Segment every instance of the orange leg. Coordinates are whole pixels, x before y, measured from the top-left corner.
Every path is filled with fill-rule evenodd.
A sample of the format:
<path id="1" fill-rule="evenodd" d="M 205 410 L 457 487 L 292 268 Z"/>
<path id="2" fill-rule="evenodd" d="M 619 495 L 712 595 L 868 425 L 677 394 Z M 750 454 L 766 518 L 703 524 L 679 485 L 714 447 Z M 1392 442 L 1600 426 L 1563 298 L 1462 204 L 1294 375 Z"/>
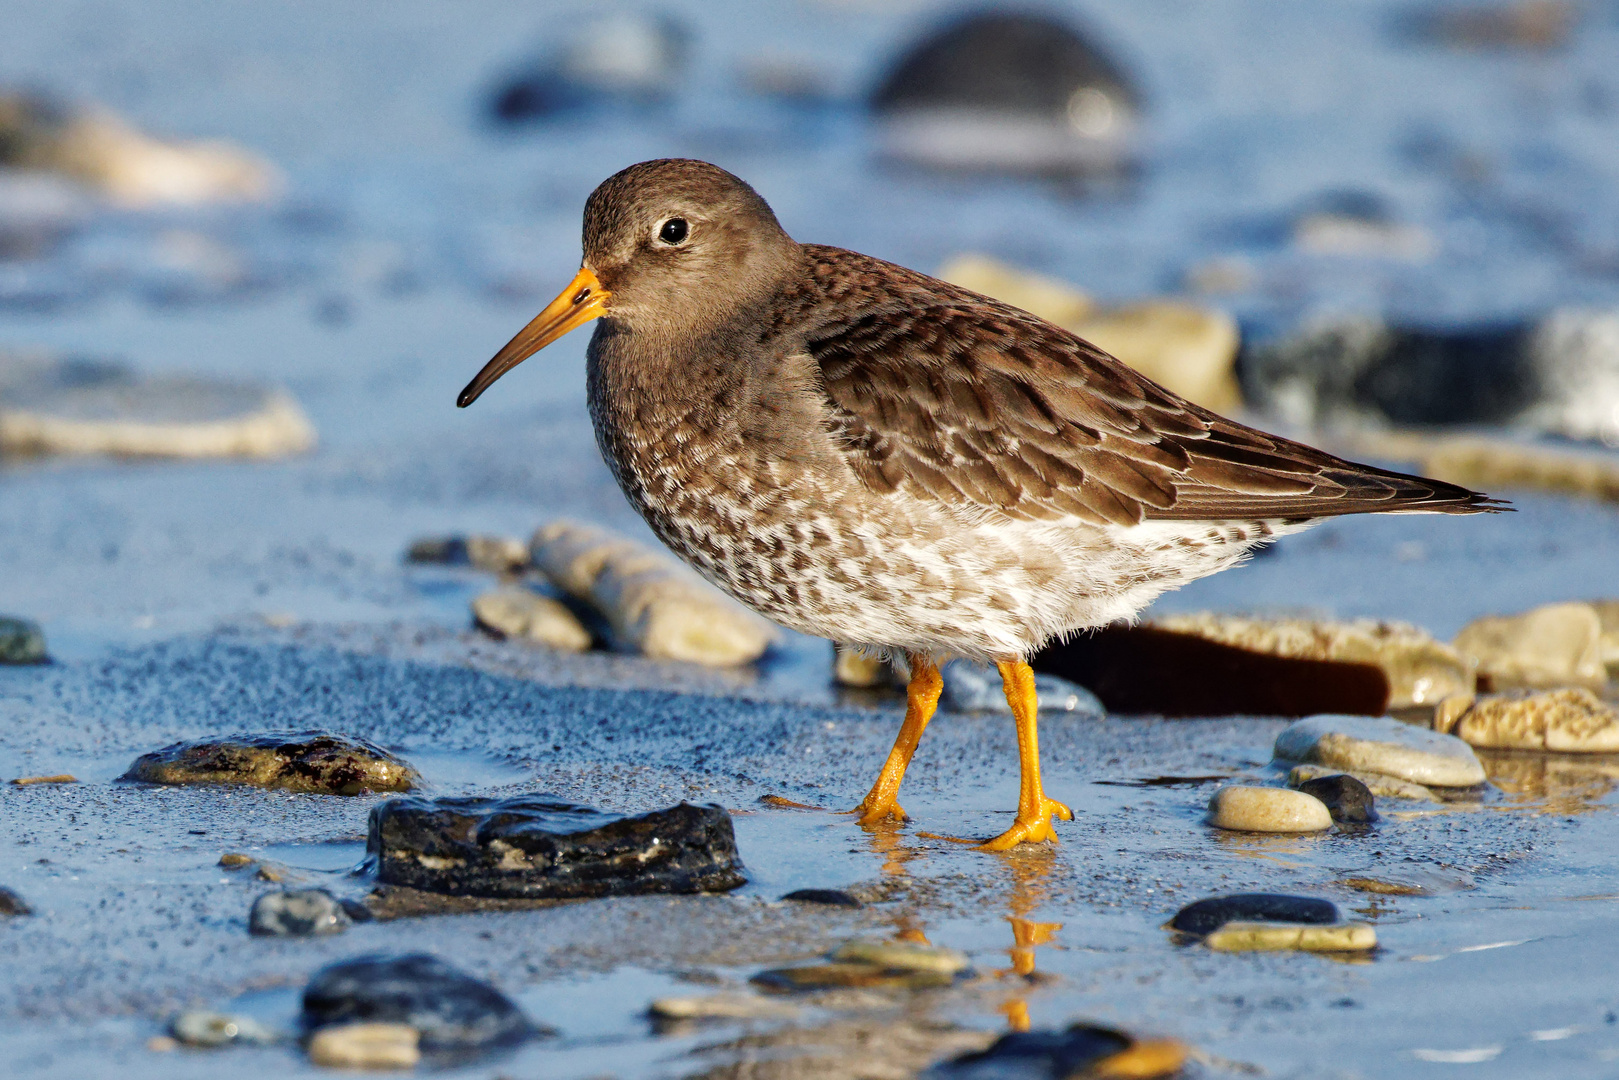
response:
<path id="1" fill-rule="evenodd" d="M 872 825 L 887 820 L 906 821 L 907 816 L 896 800 L 905 772 L 925 730 L 934 713 L 943 687 L 942 678 L 937 668 L 928 658 L 912 653 L 909 657 L 911 670 L 906 714 L 894 745 L 877 779 L 867 796 L 851 813 L 859 814 L 859 824 Z"/>
<path id="2" fill-rule="evenodd" d="M 981 850 L 1003 851 L 1022 843 L 1057 839 L 1051 821 L 1053 815 L 1063 820 L 1072 820 L 1072 812 L 1066 805 L 1045 797 L 1041 783 L 1037 731 L 1037 701 L 1032 668 L 1020 661 L 998 663 L 1006 696 L 1014 715 L 1018 739 L 1021 773 L 1021 785 L 1018 812 L 1013 826 L 1003 834 L 981 845 Z"/>

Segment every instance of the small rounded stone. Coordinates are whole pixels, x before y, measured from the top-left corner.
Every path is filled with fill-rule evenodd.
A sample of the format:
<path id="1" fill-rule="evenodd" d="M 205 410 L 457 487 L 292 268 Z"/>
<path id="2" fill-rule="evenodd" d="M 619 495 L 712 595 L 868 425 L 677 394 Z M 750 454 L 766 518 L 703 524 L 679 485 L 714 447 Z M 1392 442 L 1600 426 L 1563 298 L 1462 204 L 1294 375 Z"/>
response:
<path id="1" fill-rule="evenodd" d="M 1310 779 L 1297 785 L 1297 790 L 1318 799 L 1327 806 L 1334 820 L 1341 823 L 1360 824 L 1375 822 L 1380 819 L 1374 807 L 1374 797 L 1367 785 L 1355 777 L 1342 773 Z"/>
<path id="2" fill-rule="evenodd" d="M 968 968 L 969 962 L 964 954 L 951 949 L 901 942 L 853 940 L 838 947 L 830 956 L 835 961 L 871 964 L 888 970 L 923 971 L 953 975 Z"/>
<path id="3" fill-rule="evenodd" d="M 310 1061 L 314 1064 L 329 1067 L 358 1068 L 411 1068 L 420 1061 L 419 1032 L 409 1025 L 392 1023 L 355 1023 L 325 1028 L 318 1031 L 310 1038 L 307 1050 Z"/>
<path id="4" fill-rule="evenodd" d="M 1444 787 L 1470 787 L 1485 782 L 1484 769 L 1472 749 L 1462 739 L 1384 717 L 1323 714 L 1297 721 L 1278 735 L 1273 751 L 1279 760 L 1319 764 L 1350 772 L 1377 772 L 1419 784 Z"/>
<path id="5" fill-rule="evenodd" d="M 1263 951 L 1294 950 L 1329 952 L 1368 950 L 1377 947 L 1375 928 L 1363 923 L 1347 923 L 1324 926 L 1316 925 L 1260 922 L 1230 922 L 1206 936 L 1203 943 L 1215 951 Z"/>
<path id="6" fill-rule="evenodd" d="M 1300 833 L 1320 831 L 1332 827 L 1332 816 L 1326 805 L 1313 796 L 1282 788 L 1238 785 L 1222 788 L 1211 798 L 1208 819 L 1209 824 L 1219 828 L 1235 831 L 1274 833 Z"/>

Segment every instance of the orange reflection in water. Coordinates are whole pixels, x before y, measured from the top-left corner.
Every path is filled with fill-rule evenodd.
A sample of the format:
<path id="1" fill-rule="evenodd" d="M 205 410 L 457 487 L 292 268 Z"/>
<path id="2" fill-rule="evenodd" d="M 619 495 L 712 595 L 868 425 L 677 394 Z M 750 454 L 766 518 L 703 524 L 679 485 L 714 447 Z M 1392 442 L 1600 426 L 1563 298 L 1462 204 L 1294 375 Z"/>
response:
<path id="1" fill-rule="evenodd" d="M 1000 856 L 1009 870 L 1010 888 L 1006 903 L 1010 913 L 1006 917 L 1013 931 L 1013 945 L 1008 951 L 1011 968 L 994 972 L 1000 978 L 1017 977 L 1029 984 L 1036 970 L 1036 947 L 1051 943 L 1063 923 L 1037 921 L 1028 917 L 1049 898 L 1049 878 L 1055 869 L 1056 857 L 1049 849 L 1006 852 Z M 1029 1031 L 1030 1022 L 1026 991 L 1005 1000 L 998 1008 L 1013 1031 Z"/>

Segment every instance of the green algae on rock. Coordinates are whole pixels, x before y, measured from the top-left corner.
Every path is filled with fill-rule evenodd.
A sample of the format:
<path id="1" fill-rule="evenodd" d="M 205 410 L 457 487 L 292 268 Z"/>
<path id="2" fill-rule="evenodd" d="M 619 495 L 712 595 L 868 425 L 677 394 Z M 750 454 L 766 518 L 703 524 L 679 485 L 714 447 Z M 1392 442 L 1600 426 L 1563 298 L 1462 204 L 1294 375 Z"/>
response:
<path id="1" fill-rule="evenodd" d="M 745 883 L 730 817 L 721 806 L 684 804 L 635 816 L 608 813 L 545 794 L 498 800 L 474 797 L 433 799 L 411 798 L 390 800 L 371 809 L 367 852 L 376 860 L 379 883 L 447 895 L 535 900 L 647 894 L 729 891 Z"/>
<path id="2" fill-rule="evenodd" d="M 400 792 L 413 790 L 423 782 L 419 773 L 405 761 L 362 739 L 317 731 L 233 735 L 176 743 L 139 757 L 119 780 L 167 785 L 234 784 L 307 793 L 350 796 L 379 791 Z"/>
<path id="3" fill-rule="evenodd" d="M 38 624 L 30 620 L 7 616 L 0 616 L 0 664 L 22 665 L 47 663 L 48 657 L 44 635 Z"/>

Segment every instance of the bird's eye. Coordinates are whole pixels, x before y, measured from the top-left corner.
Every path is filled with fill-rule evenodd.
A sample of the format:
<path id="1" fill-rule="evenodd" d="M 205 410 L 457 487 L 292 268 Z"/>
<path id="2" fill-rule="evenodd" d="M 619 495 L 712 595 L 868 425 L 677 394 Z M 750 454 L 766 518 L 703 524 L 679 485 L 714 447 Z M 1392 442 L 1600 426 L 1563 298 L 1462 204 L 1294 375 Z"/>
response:
<path id="1" fill-rule="evenodd" d="M 689 228 L 686 219 L 675 217 L 667 220 L 661 227 L 658 235 L 660 240 L 667 245 L 675 246 L 684 242 L 688 236 Z"/>

